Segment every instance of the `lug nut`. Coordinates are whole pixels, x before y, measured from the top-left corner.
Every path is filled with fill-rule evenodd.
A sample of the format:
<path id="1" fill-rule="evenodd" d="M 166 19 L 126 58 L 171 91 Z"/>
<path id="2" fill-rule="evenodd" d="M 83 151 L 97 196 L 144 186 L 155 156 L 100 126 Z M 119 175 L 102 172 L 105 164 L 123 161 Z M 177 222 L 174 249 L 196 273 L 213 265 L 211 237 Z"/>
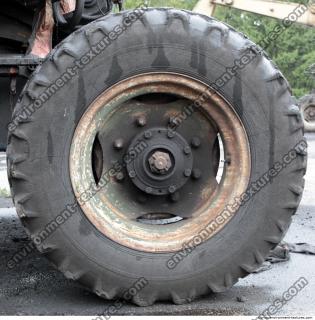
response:
<path id="1" fill-rule="evenodd" d="M 144 134 L 145 139 L 150 139 L 152 137 L 152 133 L 150 131 L 146 131 Z"/>
<path id="2" fill-rule="evenodd" d="M 191 148 L 188 146 L 184 147 L 184 150 L 183 150 L 186 155 L 189 155 L 191 152 Z"/>
<path id="3" fill-rule="evenodd" d="M 121 150 L 123 148 L 124 144 L 124 143 L 123 139 L 119 138 L 120 139 L 115 140 L 113 145 L 115 146 L 113 147 L 117 150 Z"/>
<path id="4" fill-rule="evenodd" d="M 122 182 L 123 181 L 125 177 L 123 173 L 124 172 L 118 172 L 116 176 L 116 179 L 118 182 Z"/>
<path id="5" fill-rule="evenodd" d="M 175 133 L 174 132 L 169 130 L 167 134 L 168 138 L 171 139 L 175 137 Z"/>
<path id="6" fill-rule="evenodd" d="M 170 186 L 168 190 L 170 194 L 171 192 L 171 194 L 175 193 L 176 189 L 176 187 L 174 186 Z"/>
<path id="7" fill-rule="evenodd" d="M 192 173 L 192 177 L 197 180 L 198 179 L 200 179 L 202 175 L 201 170 L 197 169 L 194 169 Z"/>
<path id="8" fill-rule="evenodd" d="M 130 171 L 129 173 L 129 177 L 133 179 L 137 176 L 136 175 L 135 171 Z"/>
<path id="9" fill-rule="evenodd" d="M 146 193 L 151 194 L 153 190 L 151 187 L 146 187 L 145 190 Z"/>
<path id="10" fill-rule="evenodd" d="M 144 117 L 146 116 L 141 116 L 136 119 L 136 123 L 138 127 L 142 127 L 146 126 L 147 122 L 146 118 Z"/>
<path id="11" fill-rule="evenodd" d="M 142 195 L 138 197 L 138 202 L 143 204 L 147 202 L 147 198 L 143 195 Z"/>
<path id="12" fill-rule="evenodd" d="M 197 137 L 194 137 L 191 142 L 192 147 L 195 148 L 199 148 L 201 144 L 201 140 Z"/>
<path id="13" fill-rule="evenodd" d="M 184 174 L 185 177 L 190 177 L 192 173 L 192 170 L 190 169 L 185 169 Z"/>
<path id="14" fill-rule="evenodd" d="M 180 196 L 179 192 L 176 192 L 172 194 L 171 197 L 172 202 L 178 202 L 180 198 Z"/>

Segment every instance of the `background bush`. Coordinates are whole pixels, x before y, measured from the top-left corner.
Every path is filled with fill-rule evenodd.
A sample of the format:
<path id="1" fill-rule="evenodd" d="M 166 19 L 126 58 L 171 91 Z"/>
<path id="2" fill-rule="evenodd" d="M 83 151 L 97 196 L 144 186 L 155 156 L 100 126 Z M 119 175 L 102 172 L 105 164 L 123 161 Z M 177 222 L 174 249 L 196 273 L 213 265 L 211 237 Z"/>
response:
<path id="1" fill-rule="evenodd" d="M 315 80 L 310 75 L 306 74 L 306 70 L 310 65 L 315 63 L 315 28 L 308 27 L 304 26 L 294 25 L 281 34 L 276 41 L 271 44 L 266 50 L 287 78 L 292 86 L 295 95 L 299 97 L 309 93 L 315 86 Z M 257 43 L 269 33 L 279 21 L 275 19 L 264 17 L 254 14 L 246 13 L 235 9 L 227 8 L 218 8 L 215 13 L 216 18 L 227 23 L 248 36 L 252 40 Z M 152 0 L 147 3 L 153 7 L 172 7 L 192 10 L 198 0 Z M 125 0 L 125 8 L 133 8 L 142 3 L 142 0 Z M 291 0 L 291 2 L 307 3 L 307 0 Z"/>

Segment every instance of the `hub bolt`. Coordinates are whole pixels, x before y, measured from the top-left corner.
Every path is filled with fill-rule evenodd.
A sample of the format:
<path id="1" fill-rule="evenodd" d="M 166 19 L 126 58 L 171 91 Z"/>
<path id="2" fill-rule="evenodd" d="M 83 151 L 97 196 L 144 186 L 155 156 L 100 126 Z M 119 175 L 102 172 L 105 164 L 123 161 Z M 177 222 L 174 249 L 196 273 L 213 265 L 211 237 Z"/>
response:
<path id="1" fill-rule="evenodd" d="M 168 190 L 170 192 L 168 193 L 174 194 L 176 191 L 176 187 L 174 186 L 170 186 Z"/>
<path id="2" fill-rule="evenodd" d="M 151 187 L 146 187 L 145 192 L 149 194 L 151 194 L 153 190 Z"/>
<path id="3" fill-rule="evenodd" d="M 123 148 L 124 144 L 124 142 L 122 138 L 118 138 L 120 139 L 115 140 L 113 146 L 114 144 L 114 148 L 117 150 L 121 150 Z"/>
<path id="4" fill-rule="evenodd" d="M 201 144 L 201 140 L 197 137 L 194 137 L 191 142 L 192 147 L 197 149 L 198 148 L 199 148 Z"/>
<path id="5" fill-rule="evenodd" d="M 175 133 L 174 132 L 169 130 L 167 134 L 168 138 L 171 139 L 175 137 Z"/>
<path id="6" fill-rule="evenodd" d="M 136 123 L 138 127 L 142 127 L 146 126 L 147 122 L 146 118 L 144 117 L 146 116 L 141 116 L 136 119 Z"/>
<path id="7" fill-rule="evenodd" d="M 151 139 L 152 135 L 153 134 L 149 131 L 146 131 L 144 134 L 145 139 Z"/>
<path id="8" fill-rule="evenodd" d="M 198 179 L 200 179 L 202 175 L 201 170 L 197 169 L 194 169 L 192 173 L 193 178 L 197 180 Z"/>
<path id="9" fill-rule="evenodd" d="M 176 192 L 172 194 L 171 197 L 171 201 L 174 202 L 178 202 L 180 198 L 180 196 L 179 192 Z"/>
<path id="10" fill-rule="evenodd" d="M 147 198 L 143 195 L 142 195 L 138 197 L 138 202 L 142 203 L 143 204 L 147 202 Z"/>
<path id="11" fill-rule="evenodd" d="M 185 169 L 184 174 L 185 177 L 190 177 L 192 173 L 192 170 L 190 169 Z"/>
<path id="12" fill-rule="evenodd" d="M 189 155 L 191 152 L 191 148 L 188 146 L 184 147 L 184 150 L 183 150 L 186 155 Z"/>
<path id="13" fill-rule="evenodd" d="M 124 172 L 118 172 L 116 176 L 116 179 L 118 182 L 122 182 L 123 181 L 125 177 L 123 173 Z"/>
<path id="14" fill-rule="evenodd" d="M 135 171 L 130 171 L 129 173 L 129 177 L 133 179 L 137 176 L 136 175 Z"/>

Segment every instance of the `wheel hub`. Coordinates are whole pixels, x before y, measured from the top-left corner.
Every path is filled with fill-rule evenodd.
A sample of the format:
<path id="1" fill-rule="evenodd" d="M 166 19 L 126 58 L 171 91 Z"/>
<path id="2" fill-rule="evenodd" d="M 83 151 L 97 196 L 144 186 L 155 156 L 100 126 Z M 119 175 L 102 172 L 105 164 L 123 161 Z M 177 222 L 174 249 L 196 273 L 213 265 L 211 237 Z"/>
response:
<path id="1" fill-rule="evenodd" d="M 149 161 L 150 168 L 152 173 L 157 173 L 155 174 L 162 175 L 167 174 L 167 173 L 171 168 L 173 165 L 171 158 L 169 153 L 160 151 L 157 151 L 153 153 L 153 154 L 149 159 L 148 163 Z"/>
<path id="2" fill-rule="evenodd" d="M 128 174 L 135 186 L 147 194 L 160 196 L 174 193 L 185 185 L 191 175 L 186 173 L 192 172 L 193 164 L 193 156 L 188 143 L 179 133 L 171 131 L 165 128 L 153 128 L 137 136 L 131 143 L 127 152 L 132 154 L 142 140 L 146 145 L 146 150 L 137 156 L 132 162 L 128 163 L 127 168 Z"/>

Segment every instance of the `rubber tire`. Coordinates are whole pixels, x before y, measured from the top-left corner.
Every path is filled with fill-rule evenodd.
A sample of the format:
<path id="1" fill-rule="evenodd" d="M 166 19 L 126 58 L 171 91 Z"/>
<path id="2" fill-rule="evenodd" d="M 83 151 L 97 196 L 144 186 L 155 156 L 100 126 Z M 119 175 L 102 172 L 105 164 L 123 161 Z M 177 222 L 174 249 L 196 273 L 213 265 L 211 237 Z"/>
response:
<path id="1" fill-rule="evenodd" d="M 309 122 L 305 120 L 304 113 L 307 107 L 311 105 L 315 106 L 315 92 L 314 94 L 310 94 L 303 97 L 299 100 L 299 105 L 303 120 L 306 133 L 307 132 L 315 132 L 315 122 L 313 123 L 309 123 Z"/>
<path id="2" fill-rule="evenodd" d="M 209 17 L 181 10 L 169 9 L 148 9 L 146 13 L 69 82 L 57 92 L 29 118 L 21 122 L 9 136 L 8 159 L 9 177 L 17 211 L 30 235 L 36 235 L 69 204 L 75 201 L 70 182 L 68 161 L 71 140 L 78 121 L 91 102 L 106 89 L 121 80 L 136 74 L 155 71 L 179 72 L 196 78 L 210 85 L 230 66 L 246 52 L 258 48 L 243 35 L 228 26 Z M 37 247 L 67 278 L 76 279 L 100 296 L 107 299 L 122 297 L 124 289 L 131 287 L 136 280 L 142 277 L 148 280 L 148 285 L 135 295 L 131 301 L 140 306 L 148 306 L 159 300 L 171 300 L 178 305 L 210 292 L 223 292 L 261 265 L 270 251 L 282 240 L 299 205 L 304 187 L 303 177 L 306 171 L 306 152 L 298 150 L 295 159 L 275 178 L 238 210 L 234 217 L 218 234 L 199 246 L 172 270 L 165 266 L 173 254 L 151 254 L 126 248 L 101 235 L 80 210 L 71 217 L 71 223 L 65 223 Z M 234 107 L 245 127 L 250 142 L 252 168 L 250 180 L 254 183 L 298 143 L 303 141 L 303 122 L 287 82 L 281 73 L 265 54 L 258 54 L 254 61 L 244 68 L 219 91 Z M 127 12 L 112 14 L 94 22 L 73 33 L 52 51 L 48 59 L 36 70 L 26 86 L 16 107 L 15 116 L 26 106 L 33 101 L 79 57 L 116 25 L 120 24 Z"/>

